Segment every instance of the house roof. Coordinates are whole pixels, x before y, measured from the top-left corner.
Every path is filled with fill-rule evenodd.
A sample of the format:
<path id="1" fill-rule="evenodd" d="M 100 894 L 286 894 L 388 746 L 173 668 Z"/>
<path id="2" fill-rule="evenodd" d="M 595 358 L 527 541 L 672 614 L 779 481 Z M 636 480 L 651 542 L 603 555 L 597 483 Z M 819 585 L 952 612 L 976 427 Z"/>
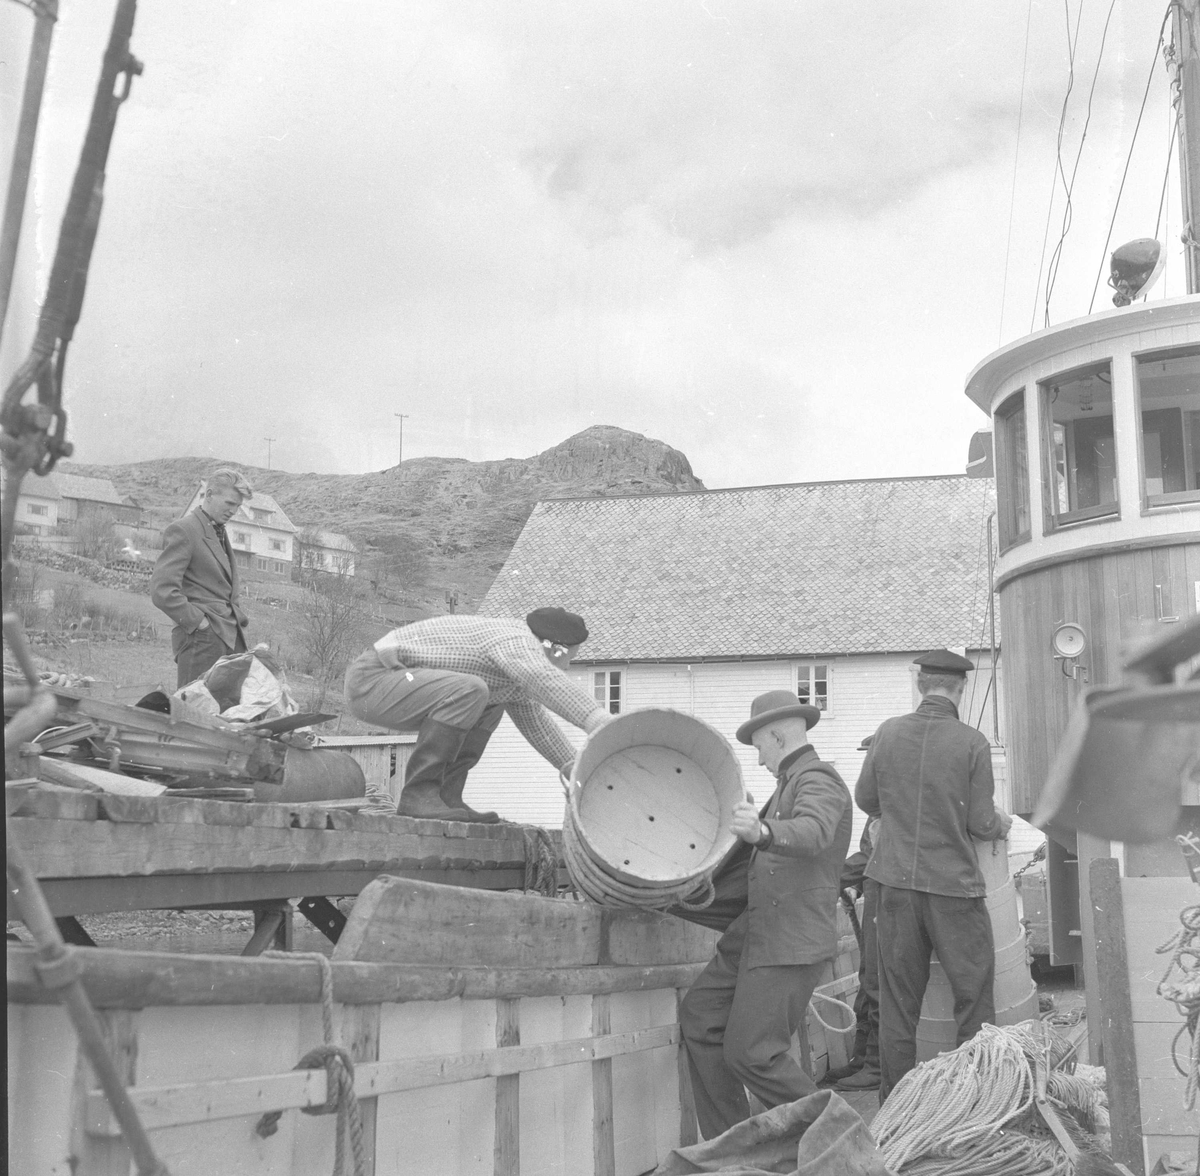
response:
<path id="1" fill-rule="evenodd" d="M 357 553 L 358 549 L 348 537 L 340 533 L 317 530 L 305 530 L 300 533 L 300 543 L 315 546 L 331 550 L 342 551 L 349 553 Z"/>
<path id="2" fill-rule="evenodd" d="M 231 520 L 282 532 L 294 533 L 299 530 L 291 521 L 283 509 L 271 495 L 256 490 L 251 498 L 242 502 Z M 184 512 L 189 514 L 201 501 L 205 484 L 202 480 Z M 267 511 L 274 516 L 269 523 L 255 519 L 250 512 L 254 510 Z"/>
<path id="3" fill-rule="evenodd" d="M 556 500 L 538 503 L 480 608 L 484 615 L 523 615 L 536 606 L 556 604 L 583 614 L 591 634 L 581 657 L 588 661 L 806 656 L 920 650 L 944 646 L 980 648 L 987 644 L 987 523 L 995 502 L 992 482 L 958 476 L 813 483 L 645 496 Z"/>
<path id="4" fill-rule="evenodd" d="M 52 482 L 57 486 L 59 497 L 117 505 L 126 505 L 110 480 L 71 474 L 60 472 L 55 472 L 46 478 L 47 483 Z"/>

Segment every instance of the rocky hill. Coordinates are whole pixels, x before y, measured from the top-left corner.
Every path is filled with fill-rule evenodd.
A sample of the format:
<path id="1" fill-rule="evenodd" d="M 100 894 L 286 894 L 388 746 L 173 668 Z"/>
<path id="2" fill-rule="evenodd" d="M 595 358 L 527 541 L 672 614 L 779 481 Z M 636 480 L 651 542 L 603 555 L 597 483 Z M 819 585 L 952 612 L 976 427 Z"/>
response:
<path id="1" fill-rule="evenodd" d="M 315 527 L 347 533 L 364 552 L 369 546 L 384 554 L 393 576 L 412 603 L 425 603 L 441 612 L 447 588 L 457 587 L 463 611 L 474 609 L 497 573 L 536 501 L 555 497 L 602 496 L 703 490 L 684 454 L 659 441 L 612 426 L 594 426 L 531 458 L 479 462 L 431 457 L 406 460 L 401 466 L 362 475 L 329 475 L 271 470 L 208 458 L 170 458 L 120 465 L 61 464 L 65 472 L 110 478 L 120 493 L 136 500 L 159 527 L 181 514 L 202 477 L 221 464 L 242 470 L 256 489 L 274 496 L 297 527 Z"/>

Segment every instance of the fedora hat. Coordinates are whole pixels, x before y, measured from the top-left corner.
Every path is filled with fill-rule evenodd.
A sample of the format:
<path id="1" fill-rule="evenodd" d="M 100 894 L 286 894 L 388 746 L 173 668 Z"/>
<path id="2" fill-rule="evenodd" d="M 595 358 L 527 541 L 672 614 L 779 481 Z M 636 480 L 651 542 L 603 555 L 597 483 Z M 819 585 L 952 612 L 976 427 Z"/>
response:
<path id="1" fill-rule="evenodd" d="M 817 707 L 800 702 L 797 695 L 784 689 L 763 693 L 753 700 L 751 707 L 751 717 L 737 729 L 736 737 L 742 744 L 751 744 L 753 733 L 765 725 L 784 718 L 803 718 L 809 730 L 819 722 L 821 712 Z"/>

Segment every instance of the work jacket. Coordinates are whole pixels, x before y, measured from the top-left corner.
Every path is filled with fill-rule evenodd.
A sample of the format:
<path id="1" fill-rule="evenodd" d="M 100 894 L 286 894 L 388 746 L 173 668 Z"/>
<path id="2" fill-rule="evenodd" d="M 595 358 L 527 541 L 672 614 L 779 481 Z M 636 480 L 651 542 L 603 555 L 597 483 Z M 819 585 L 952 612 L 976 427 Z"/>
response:
<path id="1" fill-rule="evenodd" d="M 960 721 L 953 701 L 933 694 L 924 698 L 915 712 L 884 721 L 874 737 L 856 785 L 855 801 L 868 815 L 881 817 L 880 831 L 865 875 L 885 885 L 953 897 L 979 897 L 987 893 L 972 838 L 987 842 L 1002 836 L 1001 820 L 995 808 L 990 744 L 983 734 Z"/>
<path id="2" fill-rule="evenodd" d="M 832 766 L 821 761 L 810 744 L 787 755 L 779 766 L 776 790 L 764 810 L 764 822 L 773 836 L 767 847 L 753 851 L 748 868 L 748 931 L 745 951 L 747 967 L 819 963 L 835 956 L 837 943 L 837 911 L 840 875 L 851 837 L 852 807 L 848 788 Z"/>

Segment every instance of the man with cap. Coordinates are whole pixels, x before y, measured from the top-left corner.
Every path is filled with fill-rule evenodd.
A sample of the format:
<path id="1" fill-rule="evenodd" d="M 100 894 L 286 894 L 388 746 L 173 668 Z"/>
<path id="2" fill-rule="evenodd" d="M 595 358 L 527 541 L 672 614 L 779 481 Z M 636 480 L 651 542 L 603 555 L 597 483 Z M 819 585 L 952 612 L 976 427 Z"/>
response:
<path id="1" fill-rule="evenodd" d="M 468 772 L 479 760 L 505 711 L 530 744 L 559 771 L 568 769 L 577 752 L 549 715 L 549 710 L 589 734 L 612 717 L 593 697 L 563 674 L 589 633 L 581 617 L 557 607 L 543 607 L 530 612 L 524 620 L 457 614 L 439 616 L 398 628 L 381 638 L 346 670 L 345 695 L 350 713 L 368 722 L 403 731 L 417 731 L 419 737 L 410 754 L 398 807 L 400 815 L 447 820 L 497 822 L 498 814 L 473 810 L 462 799 Z"/>
<path id="2" fill-rule="evenodd" d="M 173 621 L 172 648 L 177 667 L 177 686 L 181 687 L 201 676 L 222 656 L 247 650 L 244 631 L 249 619 L 239 604 L 239 574 L 224 526 L 254 491 L 243 475 L 232 469 L 218 469 L 206 481 L 202 499 L 193 511 L 169 525 L 164 533 L 164 548 L 155 565 L 150 584 L 151 601 Z"/>
<path id="3" fill-rule="evenodd" d="M 984 735 L 959 720 L 958 710 L 972 662 L 944 648 L 916 657 L 918 689 L 923 698 L 914 712 L 884 721 L 874 736 L 855 789 L 855 801 L 869 816 L 881 818 L 878 839 L 865 873 L 879 884 L 877 918 L 880 1018 L 881 1104 L 902 1076 L 914 1067 L 916 1031 L 929 974 L 931 953 L 936 952 L 953 994 L 958 1045 L 970 1039 L 984 1022 L 993 1021 L 994 948 L 985 887 L 973 842 L 1006 839 L 1012 818 L 995 808 L 990 744 Z"/>
<path id="4" fill-rule="evenodd" d="M 700 1133 L 708 1140 L 750 1116 L 747 1089 L 769 1109 L 812 1093 L 816 1086 L 789 1052 L 793 1033 L 805 1024 L 807 1005 L 826 965 L 836 952 L 839 878 L 851 837 L 851 802 L 847 787 L 831 765 L 821 762 L 808 740 L 808 730 L 818 722 L 821 712 L 787 691 L 771 691 L 753 700 L 750 719 L 737 730 L 738 741 L 755 746 L 761 764 L 777 778 L 774 794 L 761 811 L 747 801 L 734 806 L 730 828 L 751 850 L 747 871 L 748 903 L 720 938 L 714 958 L 692 986 L 681 1004 L 680 1024 L 687 1051 Z"/>

